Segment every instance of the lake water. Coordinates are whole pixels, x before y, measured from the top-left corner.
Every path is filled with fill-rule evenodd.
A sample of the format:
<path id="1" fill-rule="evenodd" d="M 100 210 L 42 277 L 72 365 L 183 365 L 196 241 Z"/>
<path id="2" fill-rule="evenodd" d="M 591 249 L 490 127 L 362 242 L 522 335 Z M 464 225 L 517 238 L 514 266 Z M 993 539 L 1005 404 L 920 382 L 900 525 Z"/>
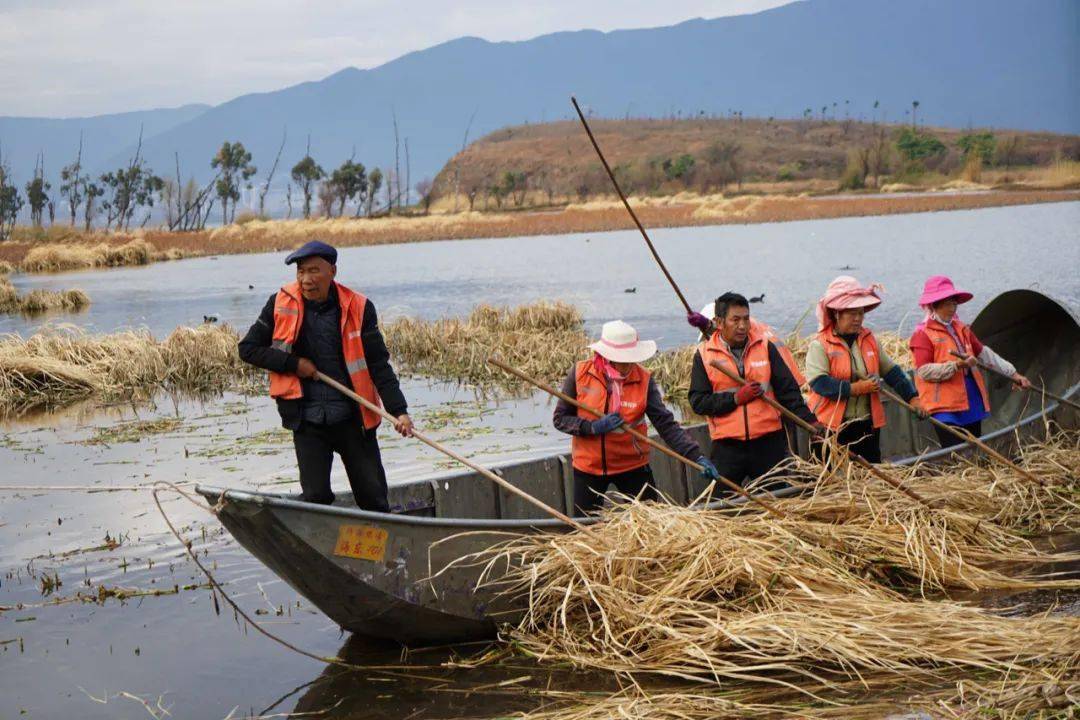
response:
<path id="1" fill-rule="evenodd" d="M 922 318 L 916 303 L 925 278 L 944 273 L 977 295 L 963 313 L 970 318 L 1001 290 L 1035 288 L 1080 307 L 1080 202 L 978 210 L 739 226 L 661 229 L 651 233 L 659 252 L 695 310 L 728 289 L 766 298 L 752 312 L 784 332 L 792 328 L 835 276 L 847 272 L 864 282 L 884 284 L 886 301 L 869 318 L 875 328 L 908 330 Z M 635 325 L 643 337 L 656 338 L 662 347 L 681 345 L 693 339 L 677 300 L 636 231 L 488 240 L 465 240 L 341 249 L 338 279 L 370 297 L 384 320 L 404 315 L 438 317 L 467 314 L 477 303 L 516 305 L 541 299 L 567 301 L 581 308 L 591 334 L 606 320 L 620 318 Z M 145 326 L 161 336 L 181 324 L 199 323 L 209 313 L 244 330 L 251 324 L 269 295 L 291 278 L 282 253 L 204 258 L 118 270 L 14 277 L 18 289 L 82 287 L 91 296 L 92 306 L 79 316 L 0 317 L 0 332 L 30 333 L 46 322 L 73 321 L 97 332 Z M 803 330 L 814 330 L 811 317 Z"/>
<path id="2" fill-rule="evenodd" d="M 438 666 L 456 652 L 477 652 L 481 647 L 413 653 L 348 636 L 233 542 L 214 520 L 184 501 L 169 497 L 163 506 L 241 604 L 269 629 L 308 650 L 366 665 L 407 664 L 411 670 L 344 672 L 294 654 L 236 623 L 229 612 L 216 613 L 202 578 L 167 531 L 147 492 L 56 493 L 34 490 L 0 494 L 0 609 L 0 627 L 0 718 L 144 718 L 150 715 L 134 697 L 169 708 L 176 718 L 220 718 L 301 710 L 339 718 L 498 716 L 536 705 L 540 699 L 491 687 L 526 676 L 520 684 L 546 686 L 548 674 L 519 664 L 482 671 L 452 671 Z M 653 234 L 659 250 L 695 307 L 728 288 L 766 297 L 753 311 L 780 329 L 790 329 L 844 264 L 861 280 L 886 285 L 886 302 L 870 317 L 877 328 L 909 328 L 917 319 L 916 300 L 925 275 L 944 272 L 977 294 L 968 318 L 1002 289 L 1032 286 L 1080 307 L 1080 202 L 974 211 L 766 225 L 660 230 Z M 385 320 L 403 315 L 460 316 L 480 302 L 514 305 L 539 299 L 561 299 L 581 307 L 591 333 L 605 320 L 621 316 L 667 348 L 691 341 L 678 304 L 636 233 L 464 241 L 343 249 L 340 280 L 370 295 Z M 288 436 L 280 430 L 271 400 L 228 395 L 203 402 L 159 397 L 155 406 L 77 407 L 48 416 L 0 424 L 0 485 L 110 487 L 148 484 L 158 480 L 270 489 L 295 489 L 295 464 Z M 212 313 L 243 329 L 252 321 L 270 293 L 290 277 L 281 253 L 187 260 L 144 267 L 13 279 L 18 287 L 84 288 L 95 302 L 86 313 L 33 319 L 0 317 L 0 332 L 31 333 L 45 322 L 73 322 L 95 332 L 144 325 L 160 336 Z M 545 454 L 569 444 L 550 427 L 551 402 L 544 396 L 516 400 L 477 398 L 467 389 L 406 377 L 404 389 L 420 428 L 482 463 Z M 384 459 L 392 483 L 446 469 L 446 459 L 420 444 L 395 438 L 383 432 Z M 112 588 L 172 591 L 176 594 L 87 603 L 74 598 Z M 169 422 L 159 434 L 123 438 L 115 429 L 135 419 Z M 555 688 L 603 682 L 578 673 L 550 680 Z M 120 546 L 101 549 L 107 532 Z M 63 583 L 51 590 L 46 576 Z M 338 467 L 334 485 L 345 485 Z"/>

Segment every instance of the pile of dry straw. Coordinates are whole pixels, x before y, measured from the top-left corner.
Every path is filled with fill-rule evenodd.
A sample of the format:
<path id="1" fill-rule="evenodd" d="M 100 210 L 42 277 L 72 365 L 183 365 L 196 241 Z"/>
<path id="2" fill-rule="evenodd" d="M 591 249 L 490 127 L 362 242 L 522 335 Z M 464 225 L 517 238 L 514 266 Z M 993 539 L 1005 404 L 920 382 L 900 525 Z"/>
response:
<path id="1" fill-rule="evenodd" d="M 158 341 L 147 331 L 130 331 L 98 336 L 89 335 L 73 327 L 57 326 L 24 339 L 16 334 L 0 335 L 0 411 L 11 412 L 35 406 L 60 404 L 92 395 L 103 398 L 142 397 L 160 388 L 191 392 L 219 391 L 225 385 L 259 381 L 263 374 L 241 362 L 237 353 L 238 334 L 227 326 L 179 327 L 163 341 Z"/>
<path id="2" fill-rule="evenodd" d="M 36 289 L 25 295 L 19 295 L 4 273 L 0 273 L 0 313 L 20 313 L 31 314 L 54 310 L 65 310 L 70 311 L 82 309 L 90 304 L 89 296 L 81 290 L 52 291 L 43 289 Z"/>
<path id="3" fill-rule="evenodd" d="M 1040 549 L 1026 536 L 1080 531 L 1076 469 L 1080 466 L 1080 436 L 1062 434 L 1025 450 L 1022 463 L 1048 485 L 1039 489 L 1012 472 L 969 465 L 903 471 L 910 486 L 938 507 L 928 509 L 849 464 L 832 471 L 797 462 L 794 473 L 817 484 L 805 497 L 776 501 L 785 521 L 750 511 L 736 513 L 631 501 L 608 509 L 594 533 L 528 535 L 506 542 L 474 561 L 485 564 L 490 582 L 527 600 L 528 615 L 507 633 L 514 649 L 545 662 L 616 673 L 628 689 L 614 697 L 564 694 L 559 705 L 536 718 L 882 717 L 902 707 L 928 709 L 952 718 L 991 708 L 1020 713 L 1035 709 L 1069 712 L 1080 699 L 1080 618 L 1050 613 L 1015 618 L 947 598 L 958 591 L 1080 589 L 1080 581 L 1035 572 L 1049 562 L 1080 562 L 1080 553 Z"/>

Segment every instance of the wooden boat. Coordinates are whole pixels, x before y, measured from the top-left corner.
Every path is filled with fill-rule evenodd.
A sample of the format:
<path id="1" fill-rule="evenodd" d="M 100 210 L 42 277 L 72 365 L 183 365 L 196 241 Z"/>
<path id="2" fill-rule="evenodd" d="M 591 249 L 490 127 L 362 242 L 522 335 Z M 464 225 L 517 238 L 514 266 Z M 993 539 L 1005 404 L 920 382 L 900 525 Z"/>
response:
<path id="1" fill-rule="evenodd" d="M 349 493 L 341 493 L 333 507 L 299 502 L 296 496 L 199 486 L 198 491 L 213 502 L 225 496 L 219 518 L 240 544 L 345 629 L 360 634 L 411 643 L 443 643 L 487 637 L 494 633 L 497 620 L 513 620 L 518 610 L 485 588 L 476 589 L 479 567 L 460 564 L 431 577 L 453 561 L 491 546 L 506 534 L 566 528 L 557 521 L 542 517 L 537 509 L 470 470 L 397 485 L 390 489 L 391 513 L 357 510 Z M 1060 303 L 1030 290 L 1015 290 L 1000 295 L 987 306 L 972 325 L 978 335 L 1032 379 L 1044 382 L 1050 391 L 1069 398 L 1080 398 L 1080 326 L 1075 315 Z M 990 379 L 993 414 L 983 439 L 1003 448 L 1045 431 L 1048 419 L 1066 427 L 1078 427 L 1078 412 L 1052 402 L 1041 404 L 1032 394 L 1012 392 L 1002 380 Z M 510 482 L 565 513 L 570 505 L 572 472 L 567 454 L 503 464 L 491 468 Z M 950 451 L 932 452 L 932 428 L 887 402 L 888 424 L 883 435 L 883 453 L 898 463 L 935 460 Z M 701 493 L 704 482 L 666 456 L 653 452 L 652 468 L 661 491 L 678 503 Z M 690 428 L 704 448 L 708 444 L 704 426 Z"/>

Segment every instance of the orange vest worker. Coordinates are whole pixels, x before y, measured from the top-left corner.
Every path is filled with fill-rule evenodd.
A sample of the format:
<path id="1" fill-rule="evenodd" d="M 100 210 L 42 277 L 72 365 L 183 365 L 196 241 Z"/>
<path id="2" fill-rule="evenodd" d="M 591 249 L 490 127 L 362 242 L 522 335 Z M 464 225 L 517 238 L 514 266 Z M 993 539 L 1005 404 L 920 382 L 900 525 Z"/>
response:
<path id="1" fill-rule="evenodd" d="M 638 364 L 634 364 L 623 383 L 621 408 L 610 408 L 606 379 L 591 360 L 578 362 L 575 367 L 577 395 L 576 400 L 584 405 L 609 413 L 618 411 L 628 427 L 642 433 L 647 433 L 645 414 L 647 404 L 650 373 Z M 576 470 L 594 475 L 612 475 L 627 472 L 647 465 L 649 461 L 649 446 L 635 439 L 621 429 L 603 435 L 573 436 L 572 441 L 572 464 Z M 592 420 L 596 419 L 594 414 L 578 409 L 577 416 Z"/>
<path id="2" fill-rule="evenodd" d="M 852 360 L 849 347 L 843 339 L 836 336 L 831 328 L 818 333 L 816 337 L 825 349 L 830 364 L 829 375 L 836 379 L 851 382 L 853 378 Z M 838 430 L 843 422 L 845 409 L 849 398 L 828 398 L 811 390 L 808 397 L 808 405 L 821 423 L 834 430 Z M 868 376 L 878 376 L 880 368 L 879 348 L 875 337 L 870 330 L 863 327 L 856 342 Z M 872 424 L 873 428 L 877 429 L 885 426 L 885 415 L 880 393 L 874 392 L 869 394 Z"/>
<path id="3" fill-rule="evenodd" d="M 915 382 L 922 405 L 928 413 L 953 412 L 962 412 L 969 409 L 969 405 L 963 372 L 956 372 L 950 379 L 940 382 L 931 382 L 923 379 L 916 373 Z M 931 341 L 934 353 L 932 363 L 945 363 L 955 361 L 952 351 L 956 351 L 968 356 L 973 354 L 970 328 L 962 322 L 954 319 L 953 324 L 961 343 L 959 348 L 945 327 L 935 319 L 930 319 L 920 326 Z M 990 411 L 989 395 L 981 371 L 976 368 L 969 368 L 981 394 L 985 410 Z"/>
<path id="4" fill-rule="evenodd" d="M 778 411 L 764 402 L 752 402 L 738 407 L 733 412 L 720 416 L 708 416 L 707 421 L 711 438 L 715 440 L 726 439 L 751 440 L 782 429 L 781 417 Z M 770 384 L 771 370 L 768 349 L 768 341 L 759 328 L 751 325 L 743 356 L 744 372 L 742 376 L 749 382 L 759 382 L 765 390 L 765 396 L 776 399 Z M 732 372 L 738 374 L 738 366 L 720 334 L 717 330 L 707 341 L 699 345 L 698 350 L 714 392 L 738 390 L 739 384 L 711 365 L 711 361 L 718 360 Z"/>
<path id="5" fill-rule="evenodd" d="M 362 321 L 367 300 L 365 296 L 340 284 L 336 284 L 341 313 L 341 327 L 342 347 L 347 369 L 354 391 L 369 402 L 382 406 L 370 375 L 365 358 L 361 334 Z M 272 347 L 290 352 L 299 335 L 303 320 L 304 304 L 299 284 L 294 282 L 279 289 L 275 303 Z M 299 377 L 293 374 L 270 371 L 270 394 L 272 398 L 295 399 L 302 397 L 302 385 Z M 365 428 L 372 429 L 380 424 L 379 415 L 361 406 L 361 418 Z"/>

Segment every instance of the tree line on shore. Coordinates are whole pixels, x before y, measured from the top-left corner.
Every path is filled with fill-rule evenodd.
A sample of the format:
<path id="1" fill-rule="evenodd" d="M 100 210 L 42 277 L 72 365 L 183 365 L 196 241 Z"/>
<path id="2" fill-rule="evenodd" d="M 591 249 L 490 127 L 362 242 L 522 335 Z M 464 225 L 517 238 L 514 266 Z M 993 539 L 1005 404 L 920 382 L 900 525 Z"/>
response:
<path id="1" fill-rule="evenodd" d="M 206 184 L 198 184 L 193 177 L 182 183 L 178 155 L 174 177 L 159 175 L 150 168 L 142 154 L 141 132 L 135 152 L 126 165 L 94 177 L 84 168 L 82 137 L 75 159 L 61 169 L 57 191 L 46 177 L 43 155 L 39 154 L 32 176 L 21 191 L 13 180 L 11 170 L 0 154 L 0 242 L 9 238 L 22 212 L 27 209 L 31 226 L 36 228 L 63 223 L 89 232 L 95 228 L 123 231 L 148 225 L 157 208 L 168 231 L 204 230 L 217 204 L 222 225 L 236 222 L 242 189 L 254 194 L 257 169 L 252 154 L 240 141 L 224 141 L 209 163 L 215 174 Z M 347 210 L 356 218 L 403 211 L 412 204 L 411 193 L 397 169 L 368 168 L 351 156 L 335 169 L 325 170 L 310 154 L 310 139 L 304 156 L 290 169 L 285 192 L 286 218 L 291 218 L 295 212 L 307 220 L 314 213 L 326 217 L 343 217 Z M 283 136 L 281 147 L 257 190 L 257 212 L 241 213 L 240 221 L 266 216 L 266 201 L 279 165 L 286 140 Z M 430 204 L 432 180 L 424 177 L 414 187 L 425 212 Z"/>

